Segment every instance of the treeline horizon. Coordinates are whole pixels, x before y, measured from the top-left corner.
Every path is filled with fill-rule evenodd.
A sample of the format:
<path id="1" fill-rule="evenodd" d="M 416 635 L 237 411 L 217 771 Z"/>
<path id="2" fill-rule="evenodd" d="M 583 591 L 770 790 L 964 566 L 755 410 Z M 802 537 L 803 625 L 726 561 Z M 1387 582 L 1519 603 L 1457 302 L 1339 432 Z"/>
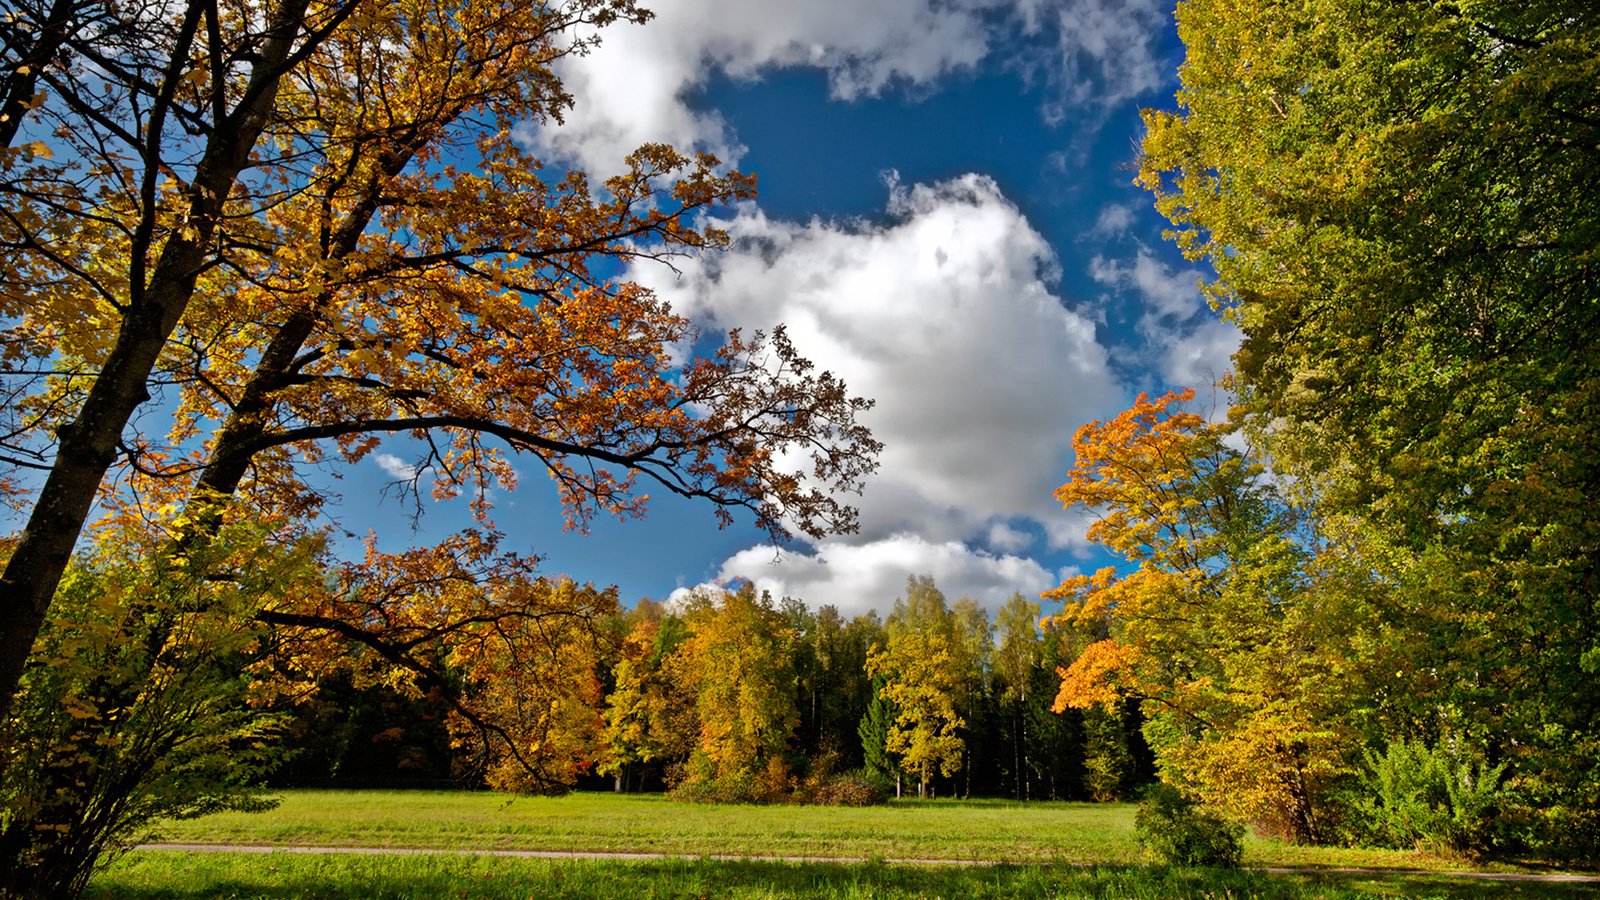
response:
<path id="1" fill-rule="evenodd" d="M 1096 637 L 1042 616 L 1040 604 L 1017 592 L 994 613 L 967 596 L 950 603 L 931 577 L 913 575 L 886 618 L 875 609 L 848 618 L 832 603 L 815 607 L 794 596 L 776 600 L 747 581 L 724 588 L 704 586 L 669 600 L 646 599 L 594 618 L 594 682 L 574 685 L 595 715 L 591 722 L 575 721 L 568 739 L 593 748 L 570 759 L 563 779 L 538 785 L 522 779 L 497 780 L 476 747 L 452 746 L 448 706 L 441 697 L 380 683 L 362 684 L 340 669 L 289 711 L 283 766 L 266 780 L 270 787 L 381 787 L 658 792 L 718 778 L 699 737 L 698 697 L 713 659 L 733 681 L 756 680 L 749 661 L 728 665 L 724 649 L 759 646 L 770 692 L 760 702 L 721 708 L 723 720 L 770 735 L 765 745 L 750 744 L 732 768 L 763 775 L 774 760 L 791 786 L 808 777 L 858 773 L 895 785 L 906 796 L 999 798 L 1019 800 L 1126 801 L 1155 778 L 1153 757 L 1140 732 L 1143 720 L 1134 700 L 1113 709 L 1053 709 L 1063 670 Z M 936 710 L 926 703 L 910 713 L 902 730 L 913 764 L 887 747 L 900 708 L 884 692 L 894 664 L 901 683 L 920 680 L 949 695 L 950 705 Z M 890 657 L 891 633 L 901 636 L 899 655 Z M 868 663 L 875 649 L 881 657 L 876 677 Z M 925 786 L 916 764 L 930 759 Z"/>

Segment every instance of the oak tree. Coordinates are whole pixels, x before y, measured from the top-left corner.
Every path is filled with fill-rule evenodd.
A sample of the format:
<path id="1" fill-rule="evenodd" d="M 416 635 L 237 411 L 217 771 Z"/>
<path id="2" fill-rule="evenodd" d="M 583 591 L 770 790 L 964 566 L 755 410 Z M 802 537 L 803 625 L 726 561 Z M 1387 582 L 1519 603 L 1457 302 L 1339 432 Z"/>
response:
<path id="1" fill-rule="evenodd" d="M 6 282 L 10 345 L 33 353 L 12 371 L 25 416 L 13 430 L 11 459 L 49 470 L 8 562 L 0 627 L 0 693 L 9 696 L 62 566 L 114 458 L 146 477 L 191 484 L 197 500 L 238 494 L 266 509 L 304 515 L 319 505 L 298 467 L 330 455 L 358 461 L 386 434 L 412 435 L 425 449 L 416 484 L 440 494 L 515 482 L 508 454 L 528 454 L 554 478 L 573 524 L 600 512 L 636 516 L 646 505 L 641 480 L 711 503 L 724 519 L 743 508 L 774 535 L 850 528 L 853 514 L 827 491 L 852 485 L 869 467 L 874 444 L 853 418 L 864 404 L 798 356 L 782 335 L 730 335 L 721 346 L 683 362 L 678 347 L 702 347 L 691 324 L 618 274 L 619 264 L 718 246 L 723 236 L 691 225 L 694 211 L 749 195 L 752 179 L 656 145 L 640 149 L 624 173 L 593 187 L 581 172 L 548 177 L 515 137 L 516 127 L 557 117 L 569 100 L 549 68 L 558 56 L 586 50 L 598 25 L 648 15 L 626 0 L 587 0 L 555 6 L 482 0 L 385 4 L 351 2 L 278 9 L 268 18 L 191 3 L 181 23 L 149 25 L 135 15 L 115 29 L 86 29 L 64 46 L 95 65 L 54 64 L 49 101 L 28 109 L 37 129 L 49 132 L 56 162 L 8 182 L 9 240 L 22 251 Z M 136 405 L 165 384 L 177 411 L 168 434 L 124 427 Z"/>

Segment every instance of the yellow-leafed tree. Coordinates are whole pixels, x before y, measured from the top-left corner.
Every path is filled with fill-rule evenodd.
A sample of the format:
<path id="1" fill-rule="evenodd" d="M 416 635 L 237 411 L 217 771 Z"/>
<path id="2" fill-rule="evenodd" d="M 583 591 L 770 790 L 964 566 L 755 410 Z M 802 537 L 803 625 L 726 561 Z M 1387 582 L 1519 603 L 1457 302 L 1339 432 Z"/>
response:
<path id="1" fill-rule="evenodd" d="M 1056 497 L 1067 506 L 1082 504 L 1100 513 L 1088 536 L 1126 558 L 1129 571 L 1108 568 L 1069 579 L 1046 596 L 1063 602 L 1059 622 L 1106 633 L 1065 668 L 1056 708 L 1112 706 L 1129 697 L 1144 701 L 1145 733 L 1166 779 L 1241 817 L 1304 842 L 1331 837 L 1328 792 L 1364 747 L 1363 727 L 1373 724 L 1363 682 L 1383 626 L 1369 597 L 1371 572 L 1349 564 L 1357 549 L 1326 537 L 1285 501 L 1259 465 L 1227 442 L 1231 430 L 1183 408 L 1192 391 L 1153 399 L 1141 395 L 1133 407 L 1108 421 L 1088 423 L 1073 438 L 1077 461 Z"/>

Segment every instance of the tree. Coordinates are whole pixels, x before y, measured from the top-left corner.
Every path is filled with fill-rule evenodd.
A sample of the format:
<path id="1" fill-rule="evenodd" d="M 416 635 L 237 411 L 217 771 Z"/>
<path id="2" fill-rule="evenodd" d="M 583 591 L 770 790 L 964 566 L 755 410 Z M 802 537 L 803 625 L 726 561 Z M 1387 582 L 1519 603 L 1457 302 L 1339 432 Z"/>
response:
<path id="1" fill-rule="evenodd" d="M 992 700 L 990 678 L 991 661 L 994 649 L 994 636 L 986 610 L 969 597 L 962 597 L 952 605 L 951 612 L 957 628 L 958 652 L 954 665 L 961 672 L 964 683 L 960 692 L 962 719 L 962 796 L 971 796 L 973 773 L 985 764 L 990 745 L 986 739 L 991 727 Z"/>
<path id="2" fill-rule="evenodd" d="M 962 627 L 930 577 L 908 577 L 906 596 L 896 600 L 894 610 L 886 622 L 886 644 L 872 648 L 867 657 L 867 673 L 882 680 L 878 695 L 891 706 L 895 715 L 887 734 L 886 749 L 898 759 L 901 768 L 918 776 L 919 796 L 927 796 L 929 781 L 937 773 L 948 777 L 958 771 L 963 760 L 964 744 L 959 731 L 965 723 L 959 712 L 971 687 L 970 651 L 963 641 Z"/>
<path id="3" fill-rule="evenodd" d="M 614 791 L 626 791 L 631 767 L 655 758 L 656 752 L 651 740 L 648 685 L 649 672 L 646 663 L 656 631 L 655 623 L 641 621 L 624 640 L 620 657 L 612 667 L 612 687 L 605 700 L 604 726 L 597 770 L 614 777 Z"/>
<path id="4" fill-rule="evenodd" d="M 753 585 L 747 583 L 737 591 L 692 597 L 685 612 L 691 635 L 675 652 L 671 667 L 677 678 L 678 688 L 692 693 L 700 726 L 699 739 L 688 766 L 688 781 L 717 783 L 741 793 L 748 787 L 752 799 L 780 792 L 783 786 L 774 782 L 787 776 L 783 757 L 799 721 L 795 700 L 795 674 L 789 659 L 795 637 L 767 595 L 756 595 Z"/>
<path id="5" fill-rule="evenodd" d="M 861 744 L 863 759 L 863 767 L 868 774 L 894 781 L 897 799 L 902 794 L 902 771 L 889 749 L 889 738 L 898 714 L 895 707 L 883 694 L 884 678 L 873 677 L 869 683 L 872 689 L 871 698 L 866 709 L 858 723 L 857 732 Z"/>
<path id="6" fill-rule="evenodd" d="M 1530 816 L 1545 819 L 1544 839 L 1592 854 L 1599 828 L 1600 703 L 1590 689 L 1600 651 L 1600 520 L 1591 499 L 1600 485 L 1600 359 L 1595 355 L 1600 297 L 1600 24 L 1591 5 L 1557 0 L 1522 3 L 1409 3 L 1376 9 L 1351 0 L 1185 0 L 1179 30 L 1187 49 L 1177 112 L 1148 114 L 1140 178 L 1175 225 L 1180 247 L 1216 268 L 1210 295 L 1246 334 L 1236 361 L 1241 410 L 1284 471 L 1316 486 L 1329 509 L 1361 517 L 1415 574 L 1406 603 L 1436 623 L 1429 666 L 1440 674 L 1431 702 L 1467 731 L 1515 760 L 1513 781 L 1528 790 Z"/>
<path id="7" fill-rule="evenodd" d="M 304 514 L 319 502 L 297 475 L 297 464 L 333 453 L 357 461 L 385 434 L 411 434 L 426 447 L 414 481 L 444 494 L 515 481 L 506 452 L 531 454 L 555 479 L 574 525 L 597 513 L 642 514 L 641 479 L 713 504 L 723 518 L 743 508 L 775 534 L 850 527 L 853 513 L 826 494 L 866 473 L 875 444 L 852 419 L 864 405 L 797 355 L 782 335 L 731 336 L 716 352 L 679 366 L 670 348 L 690 344 L 693 328 L 636 285 L 607 277 L 617 263 L 718 246 L 724 236 L 689 226 L 693 211 L 750 195 L 753 179 L 657 146 L 643 148 L 598 192 L 581 173 L 548 180 L 514 138 L 514 125 L 557 117 L 569 101 L 549 65 L 592 44 L 594 26 L 648 17 L 629 0 L 582 0 L 557 6 L 481 1 L 286 3 L 266 18 L 190 3 L 178 25 L 138 17 L 78 32 L 63 50 L 97 61 L 91 76 L 60 61 L 45 73 L 52 99 L 28 112 L 59 150 L 6 184 L 8 242 L 20 251 L 7 279 L 8 347 L 29 348 L 33 363 L 7 372 L 22 415 L 9 439 L 10 460 L 49 470 L 5 571 L 6 605 L 0 611 L 0 696 L 8 696 L 104 473 L 117 457 L 137 472 L 194 485 L 197 500 L 242 493 L 253 503 Z M 132 410 L 163 383 L 173 384 L 178 407 L 167 448 L 149 432 L 123 433 Z M 778 459 L 805 459 L 806 472 L 781 469 Z"/>
<path id="8" fill-rule="evenodd" d="M 1084 790 L 1086 770 L 1085 711 L 1069 708 L 1056 712 L 1052 705 L 1061 685 L 1060 673 L 1068 667 L 1082 648 L 1075 629 L 1064 627 L 1052 618 L 1041 621 L 1040 663 L 1033 672 L 1031 692 L 1035 700 L 1025 708 L 1026 731 L 1030 737 L 1029 774 L 1049 800 L 1081 800 L 1088 796 Z"/>
<path id="9" fill-rule="evenodd" d="M 598 771 L 615 776 L 617 790 L 626 790 L 629 773 L 643 763 L 659 763 L 668 769 L 665 780 L 669 785 L 682 780 L 682 768 L 699 740 L 699 723 L 693 697 L 673 680 L 672 660 L 677 649 L 688 637 L 686 624 L 675 615 L 663 614 L 659 620 L 641 617 L 623 643 L 621 655 L 613 669 L 613 688 L 606 698 L 605 721 Z"/>
<path id="10" fill-rule="evenodd" d="M 1039 665 L 1041 655 L 1038 628 L 1040 606 L 1016 592 L 1001 608 L 997 616 L 999 643 L 994 653 L 995 671 L 1001 708 L 1007 721 L 1012 752 L 1013 794 L 1019 800 L 1033 799 L 1029 776 L 1029 740 L 1026 715 L 1034 671 Z"/>
<path id="11" fill-rule="evenodd" d="M 549 178 L 512 136 L 516 126 L 555 118 L 569 101 L 549 67 L 560 55 L 585 51 L 599 25 L 647 17 L 628 0 L 581 0 L 556 6 L 493 1 L 286 3 L 266 11 L 187 3 L 180 19 L 76 6 L 53 61 L 38 73 L 49 96 L 30 107 L 0 190 L 0 237 L 9 249 L 0 286 L 5 322 L 5 463 L 49 472 L 35 492 L 0 481 L 30 513 L 25 530 L 8 546 L 0 613 L 0 703 L 7 703 L 90 506 L 178 523 L 155 553 L 177 559 L 205 550 L 234 499 L 294 532 L 322 499 L 300 476 L 307 463 L 361 460 L 385 434 L 408 434 L 424 449 L 409 492 L 472 493 L 484 525 L 428 550 L 373 556 L 341 571 L 341 590 L 287 595 L 256 613 L 279 647 L 302 655 L 281 667 L 314 679 L 355 658 L 441 697 L 480 739 L 540 771 L 508 702 L 451 656 L 497 626 L 536 643 L 527 626 L 547 615 L 579 614 L 534 573 L 535 560 L 501 552 L 488 515 L 487 487 L 514 483 L 511 454 L 529 454 L 555 478 L 571 523 L 580 527 L 597 513 L 643 514 L 643 481 L 710 503 L 724 520 L 744 509 L 772 533 L 850 528 L 853 512 L 827 495 L 868 471 L 875 445 L 853 418 L 865 405 L 797 355 L 782 334 L 739 336 L 680 363 L 676 346 L 707 347 L 690 324 L 618 274 L 623 264 L 715 248 L 724 236 L 688 224 L 697 211 L 750 194 L 753 179 L 658 146 L 642 147 L 622 174 L 593 187 L 581 172 Z M 169 400 L 133 429 L 128 417 L 154 391 Z M 451 590 L 395 591 L 412 579 Z M 177 610 L 166 611 L 155 635 L 178 627 Z M 144 427 L 172 411 L 167 436 Z M 471 665 L 493 669 L 494 654 L 476 654 Z"/>
<path id="12" fill-rule="evenodd" d="M 1069 579 L 1047 596 L 1064 601 L 1059 622 L 1105 636 L 1087 646 L 1065 670 L 1055 708 L 1119 710 L 1125 698 L 1144 700 L 1145 731 L 1166 781 L 1194 791 L 1215 806 L 1307 842 L 1328 839 L 1331 790 L 1360 750 L 1372 651 L 1388 635 L 1368 593 L 1374 570 L 1350 548 L 1320 537 L 1316 527 L 1282 499 L 1260 465 L 1225 441 L 1231 429 L 1181 408 L 1193 391 L 1151 399 L 1142 394 L 1132 408 L 1106 422 L 1089 422 L 1074 435 L 1075 464 L 1056 497 L 1066 505 L 1083 504 L 1102 513 L 1088 536 L 1125 557 L 1135 567 L 1125 574 L 1111 567 Z M 1117 722 L 1092 722 L 1090 741 L 1106 752 L 1106 771 L 1090 771 L 1099 793 L 1126 788 L 1114 773 L 1126 770 Z"/>
<path id="13" fill-rule="evenodd" d="M 811 654 L 815 664 L 815 681 L 809 719 L 815 732 L 811 747 L 816 754 L 836 754 L 839 769 L 851 769 L 864 765 L 859 725 L 873 698 L 872 683 L 865 670 L 867 652 L 875 640 L 882 639 L 882 626 L 875 613 L 867 613 L 846 621 L 834 605 L 824 605 L 816 612 L 816 623 L 811 634 Z"/>

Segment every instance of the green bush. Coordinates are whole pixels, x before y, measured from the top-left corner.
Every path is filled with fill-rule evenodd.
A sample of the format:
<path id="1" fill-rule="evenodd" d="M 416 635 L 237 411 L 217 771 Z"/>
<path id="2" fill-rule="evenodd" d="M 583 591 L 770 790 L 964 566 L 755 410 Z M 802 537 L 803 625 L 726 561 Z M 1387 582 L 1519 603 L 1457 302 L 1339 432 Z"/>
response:
<path id="1" fill-rule="evenodd" d="M 145 558 L 137 547 L 106 540 L 78 557 L 64 575 L 0 735 L 0 896 L 77 897 L 96 866 L 140 840 L 162 820 L 189 818 L 217 811 L 263 809 L 273 804 L 255 786 L 277 764 L 280 717 L 251 703 L 249 665 L 268 636 L 253 616 L 267 597 L 292 588 L 296 578 L 321 578 L 313 560 L 315 544 L 276 549 L 254 525 L 229 525 L 210 541 L 196 542 L 184 557 Z"/>
<path id="2" fill-rule="evenodd" d="M 1420 742 L 1391 743 L 1381 755 L 1368 751 L 1359 794 L 1351 809 L 1355 835 L 1361 842 L 1399 848 L 1421 848 L 1475 856 L 1487 853 L 1493 846 L 1497 813 L 1508 801 L 1502 778 L 1505 765 L 1494 766 L 1458 746 L 1437 745 L 1432 748 Z"/>
<path id="3" fill-rule="evenodd" d="M 1137 811 L 1135 823 L 1139 842 L 1169 865 L 1238 868 L 1242 857 L 1243 826 L 1204 809 L 1170 785 L 1158 782 L 1146 789 Z"/>

